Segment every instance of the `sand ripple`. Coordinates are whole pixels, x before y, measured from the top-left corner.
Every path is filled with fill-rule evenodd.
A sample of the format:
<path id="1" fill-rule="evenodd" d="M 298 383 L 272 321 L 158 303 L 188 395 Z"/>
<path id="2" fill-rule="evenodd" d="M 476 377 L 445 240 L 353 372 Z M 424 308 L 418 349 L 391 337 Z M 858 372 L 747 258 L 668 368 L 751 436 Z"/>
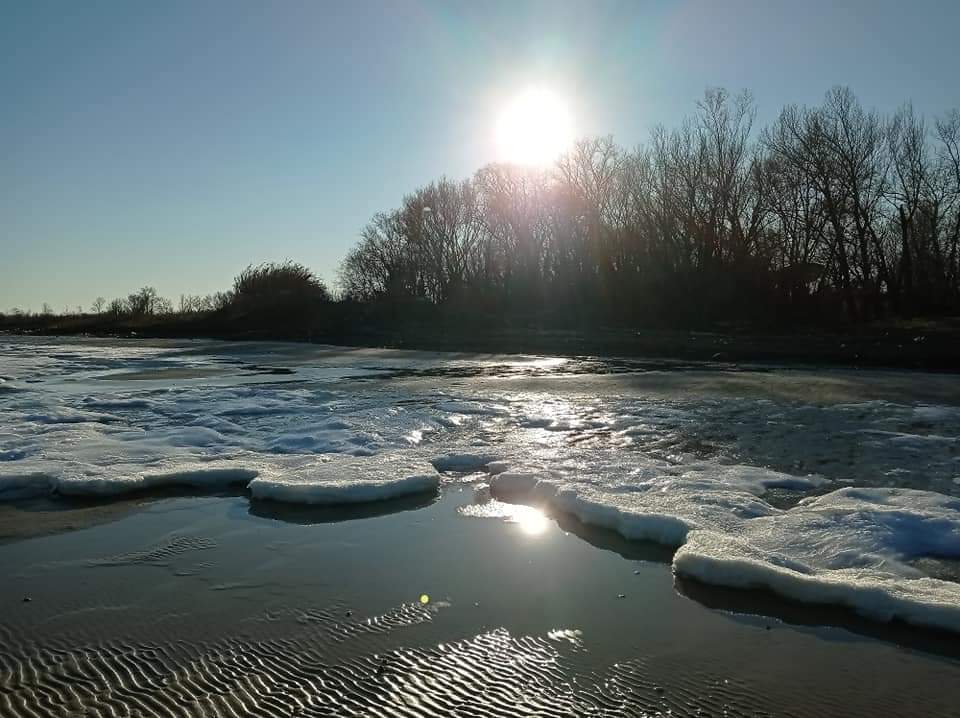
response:
<path id="1" fill-rule="evenodd" d="M 5 627 L 0 630 L 0 715 L 23 716 L 389 716 L 604 716 L 672 714 L 677 716 L 722 713 L 729 716 L 756 715 L 757 706 L 743 700 L 742 686 L 720 685 L 709 692 L 689 678 L 667 689 L 649 679 L 641 661 L 617 664 L 605 675 L 576 670 L 579 647 L 569 631 L 556 631 L 547 636 L 515 636 L 501 628 L 459 640 L 426 647 L 405 646 L 380 651 L 384 637 L 398 629 L 432 620 L 433 608 L 410 604 L 365 620 L 345 619 L 342 609 L 312 610 L 296 614 L 299 630 L 274 637 L 243 635 L 210 642 L 109 640 L 79 640 L 74 636 L 37 644 Z"/>

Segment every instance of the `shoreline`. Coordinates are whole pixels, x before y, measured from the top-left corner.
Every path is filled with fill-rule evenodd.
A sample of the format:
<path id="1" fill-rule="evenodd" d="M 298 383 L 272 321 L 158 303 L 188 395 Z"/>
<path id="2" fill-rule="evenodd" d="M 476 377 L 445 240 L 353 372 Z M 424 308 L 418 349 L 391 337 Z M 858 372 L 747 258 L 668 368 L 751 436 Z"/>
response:
<path id="1" fill-rule="evenodd" d="M 948 715 L 953 697 L 933 689 L 960 678 L 960 659 L 953 636 L 897 626 L 871 625 L 849 615 L 778 602 L 778 611 L 762 610 L 769 598 L 758 592 L 731 592 L 675 580 L 656 547 L 621 541 L 619 536 L 560 515 L 532 534 L 508 516 L 464 514 L 463 507 L 484 506 L 474 487 L 452 484 L 426 506 L 364 517 L 305 511 L 295 517 L 258 515 L 239 497 L 160 497 L 109 523 L 0 546 L 0 565 L 11 578 L 0 592 L 7 611 L 8 660 L 34 678 L 28 683 L 13 679 L 0 699 L 14 710 L 40 689 L 53 702 L 166 705 L 211 680 L 226 689 L 196 696 L 209 710 L 234 694 L 261 715 L 273 715 L 276 680 L 304 702 L 324 701 L 341 715 L 360 714 L 408 695 L 427 699 L 432 707 L 454 705 L 465 692 L 488 707 L 553 705 L 554 712 L 578 715 L 598 706 L 628 714 L 661 712 L 745 715 L 905 714 Z M 42 652 L 56 646 L 81 681 L 73 694 L 59 694 L 57 667 L 43 663 Z M 847 667 L 869 663 L 884 681 L 884 690 L 863 692 Z M 113 677 L 97 694 L 95 690 L 100 670 Z M 254 656 L 255 664 L 236 664 L 238 654 Z M 303 571 L 305 559 L 320 570 Z"/>
<path id="2" fill-rule="evenodd" d="M 55 496 L 0 502 L 0 550 L 24 542 L 94 529 L 109 530 L 109 524 L 134 518 L 173 501 L 181 504 L 195 500 L 230 503 L 252 518 L 302 526 L 354 522 L 437 510 L 437 504 L 458 503 L 456 493 L 473 492 L 472 503 L 504 502 L 516 507 L 535 509 L 559 531 L 601 551 L 611 552 L 626 560 L 670 567 L 679 548 L 651 540 L 627 538 L 611 527 L 586 522 L 571 511 L 492 493 L 482 480 L 465 483 L 444 483 L 436 490 L 358 503 L 328 504 L 300 504 L 252 497 L 249 491 L 220 489 L 205 491 L 184 486 L 142 490 L 115 496 L 85 497 Z M 960 643 L 955 632 L 935 627 L 912 624 L 896 618 L 886 621 L 864 616 L 848 605 L 801 601 L 763 587 L 742 588 L 709 583 L 671 571 L 672 581 L 677 594 L 711 609 L 825 631 L 840 629 L 875 640 L 960 661 Z M 465 515 L 469 519 L 499 519 L 509 524 L 517 522 L 509 515 L 502 516 L 495 511 L 489 516 L 483 513 Z"/>
<path id="3" fill-rule="evenodd" d="M 786 367 L 796 366 L 862 369 L 900 369 L 960 374 L 960 329 L 947 326 L 864 328 L 854 332 L 814 331 L 808 329 L 791 333 L 715 331 L 599 329 L 590 331 L 522 328 L 471 331 L 440 324 L 431 327 L 411 325 L 346 333 L 334 331 L 195 330 L 189 326 L 158 323 L 132 327 L 117 326 L 109 328 L 83 326 L 71 331 L 59 326 L 47 329 L 0 329 L 0 336 L 126 339 L 163 339 L 235 341 L 276 341 L 349 347 L 468 353 L 523 354 L 575 357 L 591 356 L 612 358 L 712 362 L 721 365 L 750 365 L 771 363 Z"/>

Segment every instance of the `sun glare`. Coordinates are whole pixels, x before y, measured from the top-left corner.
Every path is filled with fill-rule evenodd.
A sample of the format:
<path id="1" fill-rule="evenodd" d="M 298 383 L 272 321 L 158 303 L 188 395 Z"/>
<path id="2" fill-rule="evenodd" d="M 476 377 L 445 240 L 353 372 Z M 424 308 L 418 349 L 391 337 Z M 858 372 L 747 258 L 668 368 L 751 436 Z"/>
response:
<path id="1" fill-rule="evenodd" d="M 548 521 L 544 513 L 540 510 L 533 507 L 523 506 L 516 506 L 509 520 L 512 523 L 517 524 L 522 532 L 528 535 L 534 536 L 542 533 L 548 528 Z"/>
<path id="2" fill-rule="evenodd" d="M 574 135 L 572 118 L 569 108 L 563 99 L 555 93 L 541 88 L 531 88 L 513 99 L 502 111 L 497 121 L 496 136 L 499 159 L 507 162 L 541 167 L 550 164 L 572 144 Z"/>

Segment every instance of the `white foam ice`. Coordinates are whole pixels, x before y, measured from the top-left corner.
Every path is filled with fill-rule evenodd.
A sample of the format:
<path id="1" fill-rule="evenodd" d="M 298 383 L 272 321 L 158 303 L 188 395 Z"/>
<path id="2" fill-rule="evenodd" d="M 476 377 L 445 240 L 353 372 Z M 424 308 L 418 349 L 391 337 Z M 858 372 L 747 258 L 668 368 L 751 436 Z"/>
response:
<path id="1" fill-rule="evenodd" d="M 373 456 L 376 452 L 378 441 L 376 436 L 364 431 L 352 431 L 350 426 L 341 422 L 332 422 L 327 425 L 321 424 L 308 431 L 291 432 L 280 434 L 269 443 L 269 451 L 294 454 L 301 453 L 342 453 L 357 456 Z"/>
<path id="2" fill-rule="evenodd" d="M 258 470 L 238 465 L 223 464 L 205 465 L 191 465 L 171 466 L 159 471 L 136 471 L 133 466 L 121 467 L 110 474 L 88 475 L 69 473 L 51 478 L 50 492 L 65 496 L 113 496 L 154 489 L 174 487 L 209 490 L 245 485 L 259 474 Z"/>
<path id="3" fill-rule="evenodd" d="M 461 453 L 449 453 L 431 458 L 431 464 L 439 471 L 462 472 L 472 472 L 486 469 L 492 463 L 497 461 L 498 456 L 493 454 Z"/>
<path id="4" fill-rule="evenodd" d="M 814 488 L 825 481 L 818 476 L 796 477 L 756 467 L 699 463 L 675 466 L 661 460 L 590 466 L 559 466 L 553 469 L 529 468 L 522 464 L 502 470 L 490 478 L 491 490 L 499 496 L 534 502 L 575 516 L 583 522 L 614 530 L 629 539 L 653 541 L 671 547 L 681 546 L 690 530 L 709 528 L 724 532 L 735 531 L 745 520 L 775 514 L 779 511 L 761 499 L 761 495 L 771 488 Z"/>
<path id="5" fill-rule="evenodd" d="M 111 497 L 135 492 L 174 486 L 199 489 L 215 489 L 235 485 L 244 485 L 258 475 L 258 471 L 238 465 L 222 464 L 175 464 L 171 462 L 152 470 L 144 470 L 141 465 L 121 464 L 94 472 L 87 472 L 73 464 L 67 466 L 48 464 L 46 469 L 25 473 L 16 473 L 0 469 L 0 500 L 31 498 L 50 494 L 80 497 Z"/>
<path id="6" fill-rule="evenodd" d="M 894 620 L 960 632 L 960 583 L 929 577 L 909 562 L 918 558 L 953 559 L 960 557 L 960 500 L 929 492 L 890 488 L 874 489 L 846 488 L 803 502 L 790 510 L 747 522 L 738 531 L 727 533 L 708 530 L 692 532 L 674 557 L 674 572 L 708 583 L 739 588 L 763 588 L 798 601 L 846 606 L 867 617 L 885 621 Z"/>
<path id="7" fill-rule="evenodd" d="M 248 489 L 252 498 L 307 504 L 343 504 L 382 500 L 435 490 L 439 487 L 439 476 L 429 463 L 401 454 L 388 454 L 367 458 L 338 455 L 316 456 L 266 456 L 249 454 L 226 460 L 185 463 L 166 462 L 150 470 L 127 464 L 86 474 L 75 467 L 51 467 L 46 471 L 27 473 L 0 472 L 0 500 L 20 499 L 48 494 L 67 496 L 105 497 L 170 487 L 213 490 L 234 486 Z"/>
<path id="8" fill-rule="evenodd" d="M 389 454 L 372 458 L 361 458 L 342 455 L 330 455 L 307 461 L 300 460 L 299 465 L 285 464 L 279 472 L 275 467 L 263 472 L 248 484 L 252 498 L 304 504 L 341 504 L 377 501 L 436 490 L 439 485 L 439 476 L 429 464 L 400 454 Z"/>

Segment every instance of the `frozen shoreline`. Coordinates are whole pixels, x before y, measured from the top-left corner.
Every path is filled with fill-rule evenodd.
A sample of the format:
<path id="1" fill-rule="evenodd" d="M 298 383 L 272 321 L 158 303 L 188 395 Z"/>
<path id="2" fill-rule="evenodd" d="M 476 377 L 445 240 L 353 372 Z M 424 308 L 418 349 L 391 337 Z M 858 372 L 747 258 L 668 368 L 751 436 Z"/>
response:
<path id="1" fill-rule="evenodd" d="M 892 324 L 843 330 L 811 327 L 780 334 L 760 330 L 747 332 L 611 328 L 585 329 L 515 329 L 482 327 L 468 331 L 450 319 L 437 323 L 405 323 L 344 332 L 321 331 L 286 334 L 276 332 L 167 322 L 119 324 L 93 316 L 74 322 L 56 322 L 46 327 L 20 327 L 8 324 L 0 336 L 69 337 L 94 336 L 117 341 L 151 339 L 158 341 L 224 340 L 233 341 L 321 343 L 358 349 L 388 347 L 394 350 L 470 353 L 584 355 L 644 359 L 655 358 L 678 361 L 775 362 L 788 366 L 863 367 L 958 372 L 960 329 L 951 322 L 921 322 L 917 326 Z"/>
<path id="2" fill-rule="evenodd" d="M 3 372 L 0 400 L 0 502 L 46 496 L 107 497 L 161 490 L 242 491 L 259 500 L 315 505 L 362 503 L 428 493 L 458 482 L 489 482 L 495 493 L 540 502 L 626 536 L 680 548 L 673 562 L 676 574 L 723 586 L 766 588 L 793 600 L 845 605 L 881 622 L 896 619 L 960 632 L 960 584 L 945 580 L 937 562 L 957 562 L 960 551 L 960 396 L 944 395 L 939 375 L 854 376 L 827 373 L 800 375 L 771 369 L 707 373 L 687 367 L 633 365 L 619 361 L 336 350 L 269 344 L 78 342 L 17 339 L 0 343 Z"/>

